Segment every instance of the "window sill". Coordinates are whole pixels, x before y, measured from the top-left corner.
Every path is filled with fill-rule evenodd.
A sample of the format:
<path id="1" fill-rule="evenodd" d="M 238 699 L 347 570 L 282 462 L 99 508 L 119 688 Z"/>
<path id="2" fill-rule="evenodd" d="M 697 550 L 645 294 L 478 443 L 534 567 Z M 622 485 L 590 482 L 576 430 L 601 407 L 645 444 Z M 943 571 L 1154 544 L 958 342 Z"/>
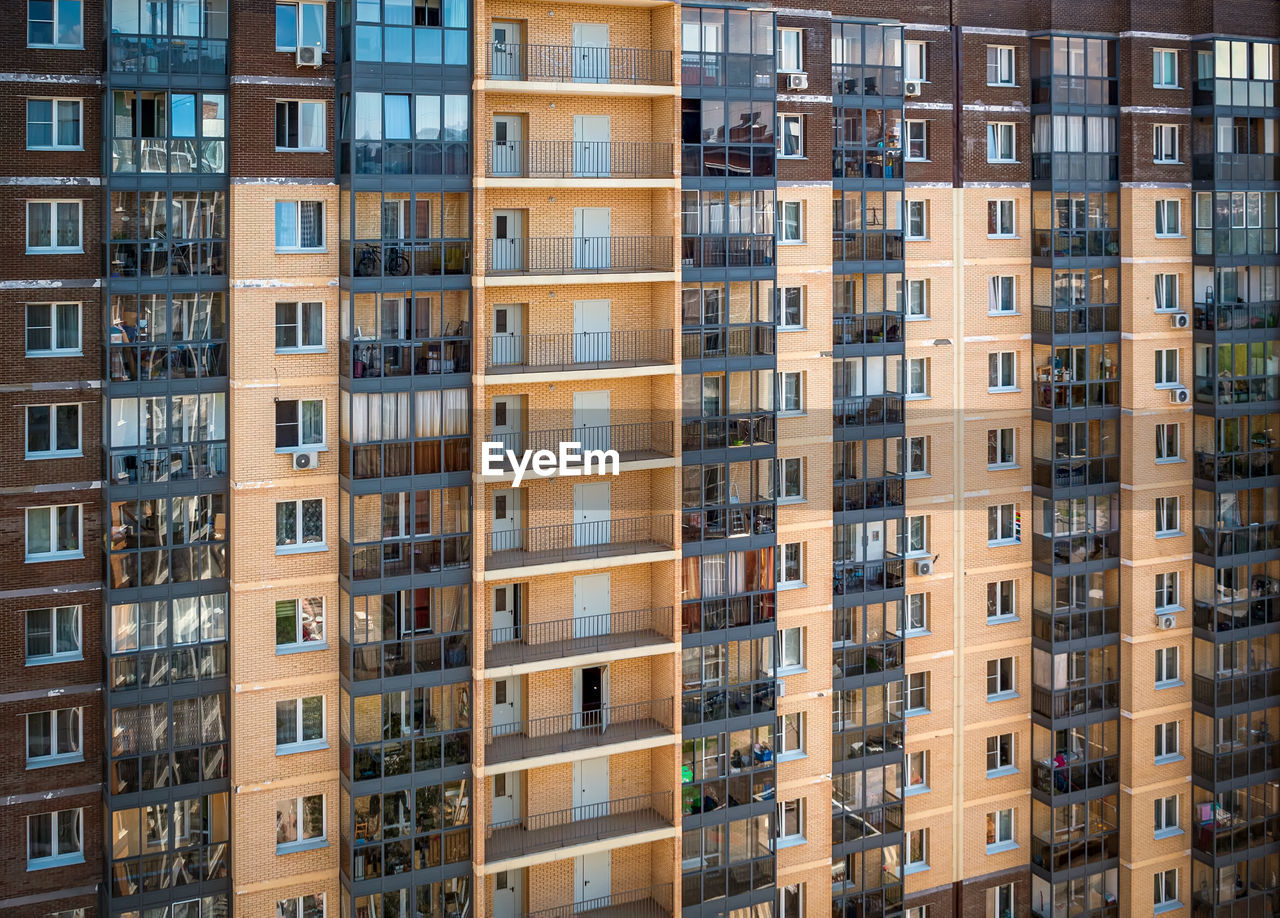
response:
<path id="1" fill-rule="evenodd" d="M 931 241 L 929 236 L 904 236 L 904 241 L 909 242 L 924 242 Z"/>
<path id="2" fill-rule="evenodd" d="M 1186 533 L 1180 530 L 1174 531 L 1159 531 L 1155 533 L 1155 539 L 1169 539 L 1181 537 Z"/>
<path id="3" fill-rule="evenodd" d="M 1153 160 L 1153 165 L 1183 165 L 1184 163 L 1179 160 Z"/>
<path id="4" fill-rule="evenodd" d="M 1184 234 L 1157 234 L 1153 238 L 1160 239 L 1185 239 L 1188 237 Z M 1177 310 L 1155 310 L 1158 312 L 1166 312 L 1175 311 Z"/>
<path id="5" fill-rule="evenodd" d="M 36 461 L 53 459 L 72 458 L 83 458 L 83 450 L 75 450 L 73 451 L 60 451 L 48 452 L 26 453 L 24 457 L 26 461 Z"/>
<path id="6" fill-rule="evenodd" d="M 987 544 L 990 547 L 1006 547 L 1020 544 L 1020 540 L 1016 538 L 1003 538 L 1005 539 L 989 540 Z"/>
<path id="7" fill-rule="evenodd" d="M 1184 687 L 1186 683 L 1180 679 L 1157 682 L 1154 685 L 1154 689 L 1158 691 L 1160 690 Z"/>
<path id="8" fill-rule="evenodd" d="M 992 464 L 987 467 L 989 471 L 1015 470 L 1020 468 L 1020 465 L 1016 463 L 999 463 L 995 464 Z"/>
<path id="9" fill-rule="evenodd" d="M 300 453 L 317 452 L 329 452 L 329 447 L 325 444 L 318 444 L 314 445 L 303 445 L 291 447 L 275 447 L 275 454 L 280 455 L 288 455 Z"/>
<path id="10" fill-rule="evenodd" d="M 989 82 L 985 84 L 989 87 L 1010 88 L 1018 88 L 1019 84 L 1013 83 L 993 83 Z"/>
<path id="11" fill-rule="evenodd" d="M 28 44 L 25 46 L 29 49 L 69 50 L 84 50 L 84 45 L 46 44 L 39 43 L 37 44 Z"/>
<path id="12" fill-rule="evenodd" d="M 778 239 L 777 245 L 781 247 L 792 246 L 801 246 L 806 244 L 804 240 L 792 240 Z"/>
<path id="13" fill-rule="evenodd" d="M 778 667 L 775 671 L 775 675 L 780 676 L 787 676 L 799 674 L 803 674 L 808 672 L 807 667 L 800 665 L 793 665 L 785 667 Z"/>
<path id="14" fill-rule="evenodd" d="M 783 418 L 790 418 L 803 417 L 807 415 L 807 411 L 802 409 L 800 410 L 790 409 L 790 410 L 777 411 L 776 417 Z"/>
<path id="15" fill-rule="evenodd" d="M 986 853 L 990 855 L 1002 853 L 1009 851 L 1015 850 L 1020 846 L 1014 841 L 1007 841 L 986 845 Z"/>
<path id="16" fill-rule="evenodd" d="M 327 838 L 320 838 L 297 842 L 293 842 L 277 845 L 275 852 L 277 856 L 323 848 L 328 846 L 329 843 Z"/>
<path id="17" fill-rule="evenodd" d="M 28 667 L 52 665 L 60 663 L 80 661 L 84 659 L 82 651 L 74 653 L 41 655 L 34 657 L 28 657 L 25 661 L 24 665 Z"/>
<path id="18" fill-rule="evenodd" d="M 996 703 L 1019 698 L 1019 693 L 1015 691 L 1009 691 L 986 695 L 986 699 L 988 703 Z"/>
<path id="19" fill-rule="evenodd" d="M 796 581 L 794 582 L 779 582 L 776 587 L 776 590 L 780 592 L 782 591 L 802 589 L 809 585 L 803 581 Z"/>
<path id="20" fill-rule="evenodd" d="M 276 247 L 275 254 L 311 254 L 315 255 L 324 254 L 328 254 L 328 248 L 282 248 Z"/>
<path id="21" fill-rule="evenodd" d="M 991 626 L 1018 622 L 1022 619 L 1016 615 L 1002 615 L 998 616 L 989 616 L 986 620 L 986 625 Z"/>
<path id="22" fill-rule="evenodd" d="M 1154 832 L 1153 837 L 1154 840 L 1161 840 L 1185 834 L 1183 829 L 1179 827 L 1172 827 Z"/>
<path id="23" fill-rule="evenodd" d="M 278 153 L 325 153 L 330 152 L 325 148 L 296 148 L 280 147 L 278 146 L 273 149 Z"/>
<path id="24" fill-rule="evenodd" d="M 808 157 L 804 155 L 786 155 L 778 154 L 776 157 L 777 160 L 790 161 L 803 161 L 808 159 Z"/>
<path id="25" fill-rule="evenodd" d="M 315 553 L 324 552 L 329 550 L 327 544 L 323 543 L 309 543 L 304 545 L 282 546 L 276 546 L 276 555 L 285 555 Z"/>
<path id="26" fill-rule="evenodd" d="M 921 401 L 930 399 L 932 397 L 927 394 L 909 394 L 904 396 L 904 401 Z"/>
<path id="27" fill-rule="evenodd" d="M 933 477 L 929 472 L 913 472 L 904 474 L 904 478 L 907 480 L 924 479 Z"/>
<path id="28" fill-rule="evenodd" d="M 27 146 L 25 149 L 32 152 L 83 152 L 84 148 L 81 144 L 76 146 Z"/>
<path id="29" fill-rule="evenodd" d="M 775 758 L 776 762 L 781 763 L 795 761 L 807 758 L 807 753 L 803 751 L 780 752 Z"/>
<path id="30" fill-rule="evenodd" d="M 1009 165 L 1019 164 L 1020 161 L 1015 159 L 1003 160 L 995 160 L 987 159 L 988 164 L 998 165 L 1002 164 Z"/>
<path id="31" fill-rule="evenodd" d="M 919 550 L 909 551 L 902 556 L 906 560 L 914 560 L 931 557 L 931 553 L 926 549 Z"/>
<path id="32" fill-rule="evenodd" d="M 904 711 L 904 718 L 910 718 L 928 715 L 932 713 L 931 709 L 925 708 L 920 708 L 918 709 L 911 709 Z"/>
<path id="33" fill-rule="evenodd" d="M 778 333 L 799 332 L 803 332 L 808 330 L 806 326 L 778 326 Z"/>
<path id="34" fill-rule="evenodd" d="M 276 348 L 275 353 L 281 355 L 289 355 L 294 354 L 298 355 L 325 354 L 329 352 L 326 346 L 314 347 Z"/>
<path id="35" fill-rule="evenodd" d="M 1181 382 L 1171 382 L 1169 383 L 1159 383 L 1154 385 L 1154 389 L 1157 391 L 1167 391 L 1182 388 Z"/>
<path id="36" fill-rule="evenodd" d="M 1153 907 L 1153 915 L 1157 915 L 1182 909 L 1184 907 L 1179 899 L 1174 901 L 1157 905 Z"/>
<path id="37" fill-rule="evenodd" d="M 27 871 L 29 872 L 60 867 L 85 863 L 83 852 L 79 852 L 75 854 L 64 855 L 33 860 L 27 859 Z"/>
<path id="38" fill-rule="evenodd" d="M 25 556 L 25 563 L 31 564 L 53 562 L 57 561 L 81 559 L 85 557 L 83 551 L 73 551 L 75 552 L 53 553 L 49 554 L 29 555 Z"/>
<path id="39" fill-rule="evenodd" d="M 808 840 L 803 836 L 791 836 L 789 837 L 781 837 L 776 840 L 775 848 L 780 849 L 794 847 L 805 844 Z"/>
<path id="40" fill-rule="evenodd" d="M 919 864 L 908 864 L 903 867 L 903 875 L 907 876 L 926 871 L 930 869 L 930 865 L 926 863 L 921 863 Z"/>
<path id="41" fill-rule="evenodd" d="M 924 628 L 918 629 L 910 629 L 904 630 L 903 635 L 905 638 L 930 636 L 933 634 L 930 630 Z"/>
<path id="42" fill-rule="evenodd" d="M 72 248 L 27 248 L 24 254 L 31 255 L 49 255 L 72 254 L 84 254 L 84 247 L 74 247 Z"/>
<path id="43" fill-rule="evenodd" d="M 275 751 L 276 756 L 282 756 L 313 751 L 324 750 L 330 748 L 327 739 L 318 740 L 284 745 L 277 745 Z"/>
<path id="44" fill-rule="evenodd" d="M 1022 314 L 1014 310 L 988 310 L 988 317 L 1015 317 Z"/>
<path id="45" fill-rule="evenodd" d="M 1171 458 L 1156 459 L 1154 464 L 1161 465 L 1165 465 L 1178 464 L 1186 462 L 1185 458 L 1179 457 L 1169 457 Z"/>
<path id="46" fill-rule="evenodd" d="M 1185 611 L 1185 607 L 1180 604 L 1172 605 L 1156 607 L 1155 612 L 1156 615 L 1176 615 L 1177 613 Z"/>
<path id="47" fill-rule="evenodd" d="M 1019 773 L 1016 766 L 1005 766 L 1000 768 L 989 770 L 985 773 L 988 779 L 995 779 L 1014 775 Z"/>
<path id="48" fill-rule="evenodd" d="M 807 503 L 807 498 L 800 496 L 795 496 L 793 497 L 789 497 L 781 498 L 776 501 L 776 505 L 789 505 Z"/>
<path id="49" fill-rule="evenodd" d="M 276 645 L 276 656 L 289 655 L 313 651 L 327 650 L 329 645 L 327 641 L 309 642 L 297 644 Z"/>
<path id="50" fill-rule="evenodd" d="M 84 762 L 83 752 L 74 754 L 40 757 L 33 760 L 29 759 L 26 764 L 26 770 L 29 771 L 54 767 L 66 764 Z"/>
<path id="51" fill-rule="evenodd" d="M 1018 393 L 1022 391 L 1018 386 L 1001 386 L 999 387 L 989 387 L 988 390 L 989 394 L 1001 394 Z"/>
<path id="52" fill-rule="evenodd" d="M 1015 240 L 1021 238 L 1018 234 L 987 234 L 987 239 L 1000 240 Z"/>
<path id="53" fill-rule="evenodd" d="M 80 349 L 68 350 L 51 350 L 29 351 L 25 352 L 25 357 L 33 359 L 64 358 L 69 357 L 83 357 L 83 351 Z"/>
<path id="54" fill-rule="evenodd" d="M 927 158 L 915 158 L 907 157 L 909 158 L 904 158 L 904 162 L 927 163 L 933 162 L 932 160 Z"/>
<path id="55" fill-rule="evenodd" d="M 905 788 L 902 793 L 902 796 L 907 797 L 929 793 L 932 789 L 926 784 L 916 785 Z"/>
<path id="56" fill-rule="evenodd" d="M 1154 765 L 1158 766 L 1177 763 L 1185 760 L 1185 757 L 1179 753 L 1154 757 Z"/>
<path id="57" fill-rule="evenodd" d="M 906 315 L 903 321 L 910 322 L 919 322 L 928 321 L 931 317 L 928 315 Z"/>

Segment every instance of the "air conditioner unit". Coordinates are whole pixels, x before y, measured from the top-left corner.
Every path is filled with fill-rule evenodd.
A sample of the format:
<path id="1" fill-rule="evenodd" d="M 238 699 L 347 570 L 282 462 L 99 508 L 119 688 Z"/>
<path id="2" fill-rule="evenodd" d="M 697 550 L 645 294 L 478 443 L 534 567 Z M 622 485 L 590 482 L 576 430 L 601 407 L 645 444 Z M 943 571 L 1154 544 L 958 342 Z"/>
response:
<path id="1" fill-rule="evenodd" d="M 915 574 L 918 576 L 928 576 L 932 574 L 933 570 L 933 559 L 920 559 L 915 562 Z"/>
<path id="2" fill-rule="evenodd" d="M 917 97 L 921 95 L 922 85 L 920 81 L 913 81 L 905 81 L 905 90 L 904 95 L 908 97 Z"/>
<path id="3" fill-rule="evenodd" d="M 293 468 L 296 470 L 302 470 L 313 469 L 318 466 L 319 456 L 318 452 L 298 452 L 293 454 Z"/>
<path id="4" fill-rule="evenodd" d="M 1158 616 L 1158 627 L 1162 630 L 1169 630 L 1175 627 L 1176 621 L 1175 616 L 1168 614 Z"/>
<path id="5" fill-rule="evenodd" d="M 1185 313 L 1176 313 L 1170 316 L 1171 327 L 1174 329 L 1184 329 L 1190 327 L 1190 316 Z"/>
<path id="6" fill-rule="evenodd" d="M 323 53 L 319 47 L 300 45 L 296 50 L 296 62 L 297 66 L 321 67 Z"/>
<path id="7" fill-rule="evenodd" d="M 776 682 L 775 693 L 776 697 L 785 697 L 785 681 L 781 679 L 777 679 Z"/>
<path id="8" fill-rule="evenodd" d="M 1170 402 L 1173 404 L 1186 404 L 1190 402 L 1190 393 L 1188 389 L 1184 387 L 1180 387 L 1170 390 Z"/>
<path id="9" fill-rule="evenodd" d="M 807 73 L 793 73 L 787 75 L 786 82 L 786 88 L 790 90 L 804 90 L 808 88 Z"/>

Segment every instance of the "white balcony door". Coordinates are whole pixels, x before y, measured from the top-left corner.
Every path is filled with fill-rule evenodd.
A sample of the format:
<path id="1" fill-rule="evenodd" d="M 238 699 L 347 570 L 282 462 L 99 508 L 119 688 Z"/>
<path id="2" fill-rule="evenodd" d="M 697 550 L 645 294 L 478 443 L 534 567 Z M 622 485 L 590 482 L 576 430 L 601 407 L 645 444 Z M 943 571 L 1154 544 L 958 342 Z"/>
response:
<path id="1" fill-rule="evenodd" d="M 575 576 L 573 584 L 574 618 L 574 638 L 594 637 L 610 633 L 610 624 L 608 616 L 611 605 L 611 578 L 609 573 L 592 574 Z"/>
<path id="2" fill-rule="evenodd" d="M 520 803 L 520 784 L 521 772 L 515 772 L 495 774 L 492 779 L 493 794 L 492 801 L 491 823 L 495 824 L 517 820 L 521 816 Z"/>
<path id="3" fill-rule="evenodd" d="M 520 176 L 524 174 L 523 118 L 518 115 L 495 115 L 493 121 L 493 146 L 492 175 L 497 176 Z"/>
<path id="4" fill-rule="evenodd" d="M 519 549 L 522 545 L 522 497 L 520 489 L 503 489 L 494 492 L 492 498 L 491 528 L 492 532 L 493 548 L 494 552 Z"/>
<path id="5" fill-rule="evenodd" d="M 503 679 L 495 679 L 492 684 L 491 722 L 493 734 L 497 736 L 517 732 L 520 715 L 520 677 L 510 677 Z"/>
<path id="6" fill-rule="evenodd" d="M 519 454 L 523 451 L 524 444 L 520 435 L 523 428 L 522 421 L 522 400 L 520 396 L 501 396 L 493 398 L 492 421 L 492 440 L 502 443 L 504 448 Z"/>
<path id="7" fill-rule="evenodd" d="M 522 871 L 518 870 L 498 872 L 495 876 L 495 884 L 493 906 L 493 918 L 518 918 L 524 912 L 521 907 L 522 889 Z M 496 818 L 497 802 L 495 797 L 495 822 L 500 821 Z M 507 776 L 496 776 L 495 783 L 499 777 Z"/>
<path id="8" fill-rule="evenodd" d="M 606 544 L 611 541 L 611 482 L 599 482 L 579 483 L 574 485 L 574 546 L 588 546 Z"/>
<path id="9" fill-rule="evenodd" d="M 493 79 L 502 80 L 523 80 L 523 62 L 521 58 L 521 24 L 514 22 L 502 22 L 496 21 L 492 23 L 491 70 Z"/>
<path id="10" fill-rule="evenodd" d="M 573 766 L 575 820 L 585 818 L 596 818 L 603 814 L 596 807 L 607 802 L 609 798 L 610 773 L 608 755 L 575 762 Z M 585 812 L 580 808 L 592 808 Z"/>
<path id="11" fill-rule="evenodd" d="M 609 25 L 605 23 L 573 23 L 572 30 L 573 78 L 574 82 L 591 82 L 602 83 L 609 82 L 610 77 L 609 48 Z"/>
<path id="12" fill-rule="evenodd" d="M 574 302 L 574 363 L 601 363 L 609 361 L 612 355 L 611 312 L 611 301 L 607 299 L 579 300 Z"/>
<path id="13" fill-rule="evenodd" d="M 594 899 L 599 899 L 611 895 L 611 851 L 601 851 L 575 858 L 575 895 L 574 900 L 575 906 L 581 906 Z"/>
<path id="14" fill-rule="evenodd" d="M 593 270 L 606 269 L 611 266 L 611 207 L 577 207 L 574 211 L 574 268 L 578 270 Z"/>
<path id="15" fill-rule="evenodd" d="M 520 639 L 520 593 L 518 584 L 502 584 L 494 586 L 492 594 L 492 626 L 494 644 L 513 641 Z"/>
<path id="16" fill-rule="evenodd" d="M 606 450 L 610 448 L 610 390 L 604 390 L 575 392 L 573 398 L 574 439 L 581 443 L 583 449 Z"/>
<path id="17" fill-rule="evenodd" d="M 524 267 L 524 225 L 523 210 L 494 210 L 494 222 L 492 264 L 495 271 L 506 271 L 519 270 Z"/>
<path id="18" fill-rule="evenodd" d="M 578 177 L 608 177 L 611 173 L 611 150 L 610 146 L 611 126 L 611 119 L 609 115 L 574 115 L 574 175 Z"/>
<path id="19" fill-rule="evenodd" d="M 520 365 L 523 361 L 523 307 L 515 304 L 495 305 L 493 312 L 492 363 L 497 366 Z"/>

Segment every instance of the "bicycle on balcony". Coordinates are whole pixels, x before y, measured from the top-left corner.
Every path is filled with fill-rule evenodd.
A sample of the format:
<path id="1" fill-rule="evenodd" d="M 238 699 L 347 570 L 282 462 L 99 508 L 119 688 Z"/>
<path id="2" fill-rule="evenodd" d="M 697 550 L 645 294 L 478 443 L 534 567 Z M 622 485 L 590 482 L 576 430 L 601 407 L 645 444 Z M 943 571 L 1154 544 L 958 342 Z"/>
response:
<path id="1" fill-rule="evenodd" d="M 411 261 L 399 248 L 388 247 L 385 265 L 380 245 L 365 245 L 357 262 L 355 275 L 362 277 L 381 276 L 406 276 L 411 273 Z"/>

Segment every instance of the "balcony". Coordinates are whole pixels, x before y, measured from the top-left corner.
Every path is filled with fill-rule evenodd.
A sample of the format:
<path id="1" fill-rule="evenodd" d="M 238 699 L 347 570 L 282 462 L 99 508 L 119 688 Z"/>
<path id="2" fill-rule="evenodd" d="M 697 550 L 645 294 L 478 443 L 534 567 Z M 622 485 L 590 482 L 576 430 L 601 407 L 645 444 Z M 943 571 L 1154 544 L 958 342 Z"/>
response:
<path id="1" fill-rule="evenodd" d="M 832 811 L 831 820 L 832 846 L 836 847 L 862 839 L 900 832 L 903 826 L 903 803 L 899 801 L 876 807 L 857 807 L 851 803 L 846 803 L 834 797 L 831 804 Z M 896 798 L 888 791 L 884 798 L 892 801 Z"/>
<path id="2" fill-rule="evenodd" d="M 1062 537 L 1051 537 L 1035 533 L 1032 537 L 1032 561 L 1044 564 L 1064 565 L 1109 560 L 1119 558 L 1119 531 L 1093 533 L 1077 533 Z"/>
<path id="3" fill-rule="evenodd" d="M 492 434 L 490 442 L 500 443 L 504 451 L 502 462 L 504 468 L 513 468 L 507 452 L 520 456 L 537 451 L 548 451 L 558 454 L 562 444 L 577 443 L 585 450 L 611 450 L 616 452 L 621 463 L 669 458 L 673 456 L 673 427 L 672 422 L 642 423 L 603 425 Z"/>
<path id="4" fill-rule="evenodd" d="M 682 513 L 682 542 L 687 543 L 749 535 L 775 532 L 775 502 L 771 499 L 757 502 L 736 502 L 729 506 L 716 508 L 688 509 Z"/>
<path id="5" fill-rule="evenodd" d="M 525 81 L 592 84 L 666 86 L 673 82 L 671 51 L 636 48 L 500 43 L 490 43 L 484 76 L 489 80 L 519 82 Z"/>
<path id="6" fill-rule="evenodd" d="M 1076 153 L 1059 152 L 1055 153 L 1033 153 L 1031 159 L 1032 181 L 1083 181 L 1098 182 L 1117 181 L 1119 176 L 1119 158 L 1117 154 L 1107 153 Z"/>
<path id="7" fill-rule="evenodd" d="M 1280 180 L 1280 157 L 1270 153 L 1219 153 L 1192 155 L 1192 181 L 1256 183 L 1268 183 Z"/>
<path id="8" fill-rule="evenodd" d="M 1050 642 L 1067 642 L 1119 632 L 1119 607 L 1092 608 L 1069 606 L 1064 606 L 1050 610 L 1034 609 L 1032 627 L 1033 636 Z"/>
<path id="9" fill-rule="evenodd" d="M 1119 455 L 1101 457 L 1082 455 L 1051 460 L 1033 456 L 1032 469 L 1033 484 L 1043 488 L 1055 488 L 1060 489 L 1119 482 Z M 1064 451 L 1070 447 L 1063 446 Z"/>
<path id="10" fill-rule="evenodd" d="M 485 565 L 489 571 L 543 564 L 551 564 L 668 551 L 673 549 L 673 527 L 671 515 L 602 520 L 489 532 Z"/>
<path id="11" fill-rule="evenodd" d="M 223 38 L 203 38 L 195 36 L 125 35 L 112 33 L 109 44 L 110 63 L 109 68 L 113 73 L 146 74 L 166 74 L 225 78 L 227 71 L 227 41 Z M 225 9 L 223 13 L 222 30 L 225 36 Z"/>
<path id="12" fill-rule="evenodd" d="M 399 240 L 389 241 L 356 241 L 353 245 L 344 241 L 340 246 L 340 264 L 350 266 L 354 277 L 421 277 L 462 276 L 471 274 L 472 255 L 471 242 L 463 240 L 417 243 Z"/>
<path id="13" fill-rule="evenodd" d="M 1263 728 L 1249 731 L 1248 741 L 1231 741 L 1217 744 L 1212 750 L 1194 747 L 1192 751 L 1192 771 L 1195 776 L 1207 781 L 1226 782 L 1273 771 L 1280 767 L 1280 743 Z"/>
<path id="14" fill-rule="evenodd" d="M 673 333 L 671 329 L 632 329 L 596 332 L 518 335 L 500 335 L 489 338 L 485 373 L 492 375 L 511 373 L 548 372 L 662 366 L 671 364 L 673 360 Z"/>
<path id="15" fill-rule="evenodd" d="M 1119 708 L 1119 682 L 1108 682 L 1054 691 L 1040 686 L 1032 686 L 1032 711 L 1044 717 L 1058 719 Z"/>
<path id="16" fill-rule="evenodd" d="M 615 744 L 649 739 L 673 733 L 673 698 L 664 698 L 623 705 L 606 705 L 599 709 L 530 719 L 488 727 L 485 731 L 485 761 L 488 766 L 538 757 L 598 749 Z"/>
<path id="17" fill-rule="evenodd" d="M 1251 437 L 1247 444 L 1241 443 L 1234 448 L 1227 448 L 1223 443 L 1216 452 L 1196 450 L 1194 457 L 1195 477 L 1212 482 L 1244 481 L 1276 475 L 1280 465 L 1280 455 L 1275 448 L 1274 436 L 1259 431 Z"/>
<path id="18" fill-rule="evenodd" d="M 727 236 L 719 235 L 687 235 L 682 238 L 682 267 L 768 267 L 775 264 L 775 237 L 770 234 L 736 234 Z"/>
<path id="19" fill-rule="evenodd" d="M 711 449 L 769 444 L 776 442 L 776 420 L 773 414 L 718 417 L 686 421 L 682 425 L 682 449 L 686 452 Z"/>
<path id="20" fill-rule="evenodd" d="M 887 558 L 873 561 L 852 561 L 838 560 L 840 545 L 837 544 L 837 559 L 834 564 L 833 591 L 836 596 L 859 594 L 870 591 L 876 591 L 903 588 L 905 560 L 891 553 Z"/>
<path id="21" fill-rule="evenodd" d="M 485 658 L 487 668 L 507 667 L 563 659 L 576 656 L 665 644 L 672 642 L 673 608 L 669 607 L 633 610 L 522 624 L 489 630 Z"/>
<path id="22" fill-rule="evenodd" d="M 667 791 L 612 800 L 523 817 L 489 826 L 485 847 L 486 861 L 490 863 L 605 839 L 636 834 L 673 826 L 672 792 Z"/>
<path id="23" fill-rule="evenodd" d="M 1280 301 L 1271 301 L 1216 303 L 1206 303 L 1196 302 L 1194 306 L 1194 327 L 1198 330 L 1224 331 L 1259 330 L 1275 330 L 1280 323 Z"/>
<path id="24" fill-rule="evenodd" d="M 848 478 L 837 476 L 833 488 L 833 512 L 873 510 L 884 509 L 904 506 L 904 480 L 901 475 L 863 479 L 852 476 Z"/>
<path id="25" fill-rule="evenodd" d="M 1073 754 L 1075 760 L 1068 760 L 1067 764 L 1055 767 L 1051 761 L 1036 761 L 1033 768 L 1033 787 L 1046 794 L 1067 794 L 1083 790 L 1097 788 L 1117 783 L 1119 778 L 1119 756 L 1111 756 L 1090 762 L 1080 761 L 1078 754 Z"/>
<path id="26" fill-rule="evenodd" d="M 900 229 L 889 233 L 879 232 L 836 234 L 832 237 L 832 261 L 837 262 L 882 261 L 901 261 L 903 257 L 903 235 Z"/>
<path id="27" fill-rule="evenodd" d="M 863 315 L 833 315 L 833 342 L 834 346 L 891 343 L 900 343 L 904 340 L 902 330 L 903 317 L 899 314 Z"/>
<path id="28" fill-rule="evenodd" d="M 494 178 L 587 179 L 665 179 L 674 181 L 674 145 L 670 143 L 557 140 L 542 141 L 513 141 L 489 144 L 485 175 Z"/>
<path id="29" fill-rule="evenodd" d="M 887 98 L 903 97 L 903 72 L 901 67 L 864 66 L 860 64 L 832 63 L 831 77 L 833 94 L 839 95 Z"/>
<path id="30" fill-rule="evenodd" d="M 1032 305 L 1032 333 L 1038 335 L 1061 335 L 1095 333 L 1118 333 L 1120 329 L 1120 315 L 1118 305 L 1094 304 Z"/>
<path id="31" fill-rule="evenodd" d="M 607 895 L 566 905 L 543 909 L 527 913 L 523 918 L 669 918 L 672 912 L 673 888 L 671 884 L 661 884 L 641 889 Z"/>
<path id="32" fill-rule="evenodd" d="M 843 428 L 859 428 L 869 426 L 903 424 L 904 398 L 897 394 L 882 394 L 867 396 L 837 397 L 834 401 L 834 425 L 837 432 Z"/>
<path id="33" fill-rule="evenodd" d="M 1210 706 L 1221 707 L 1273 699 L 1280 695 L 1280 668 L 1239 674 L 1227 672 L 1217 674 L 1216 678 L 1199 675 L 1193 677 L 1193 701 Z"/>
<path id="34" fill-rule="evenodd" d="M 1225 557 L 1256 552 L 1272 551 L 1280 546 L 1280 523 L 1254 522 L 1228 528 L 1225 524 L 1219 522 L 1219 528 L 1200 526 L 1194 528 L 1194 551 L 1199 554 L 1215 557 Z"/>
<path id="35" fill-rule="evenodd" d="M 1263 573 L 1252 576 L 1249 585 L 1237 589 L 1221 586 L 1216 587 L 1215 602 L 1196 601 L 1193 606 L 1193 623 L 1195 627 L 1211 631 L 1223 632 L 1280 622 L 1280 581 Z"/>
<path id="36" fill-rule="evenodd" d="M 618 236 L 572 237 L 521 237 L 490 240 L 486 270 L 490 275 L 546 275 L 672 272 L 672 239 L 667 236 Z"/>

